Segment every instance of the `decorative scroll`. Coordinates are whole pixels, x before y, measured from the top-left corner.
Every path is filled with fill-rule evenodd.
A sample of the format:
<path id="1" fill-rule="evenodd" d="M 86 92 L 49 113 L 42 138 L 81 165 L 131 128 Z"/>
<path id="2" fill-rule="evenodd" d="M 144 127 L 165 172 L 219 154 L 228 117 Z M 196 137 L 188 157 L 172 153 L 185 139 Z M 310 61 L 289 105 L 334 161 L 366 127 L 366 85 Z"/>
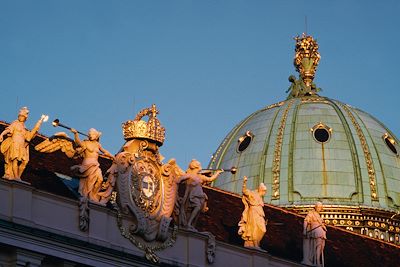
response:
<path id="1" fill-rule="evenodd" d="M 145 251 L 145 256 L 148 261 L 155 263 L 159 263 L 159 257 L 154 253 L 157 251 L 163 250 L 171 246 L 175 243 L 177 235 L 178 227 L 175 225 L 173 228 L 172 233 L 167 240 L 161 243 L 154 245 L 149 245 L 148 242 L 143 242 L 139 240 L 141 239 L 135 236 L 136 235 L 131 234 L 130 230 L 123 226 L 122 219 L 122 214 L 119 208 L 115 205 L 114 207 L 117 211 L 117 223 L 121 233 L 121 235 L 128 239 L 133 244 L 138 248 Z"/>
<path id="2" fill-rule="evenodd" d="M 372 200 L 378 200 L 376 184 L 376 180 L 374 167 L 373 164 L 372 159 L 366 139 L 363 133 L 359 124 L 356 120 L 356 119 L 350 110 L 347 106 L 341 103 L 340 104 L 347 113 L 356 129 L 357 134 L 361 142 L 362 147 L 364 154 L 368 171 L 369 180 Z"/>
<path id="3" fill-rule="evenodd" d="M 302 103 L 328 103 L 328 102 L 325 98 L 321 97 L 306 97 L 301 99 Z"/>
<path id="4" fill-rule="evenodd" d="M 294 101 L 295 100 L 290 100 L 283 114 L 278 131 L 277 138 L 275 144 L 275 148 L 273 162 L 273 166 L 272 170 L 273 174 L 272 187 L 272 199 L 275 200 L 280 198 L 280 171 L 281 153 L 283 138 L 287 117 L 290 109 Z"/>
<path id="5" fill-rule="evenodd" d="M 282 106 L 285 102 L 283 101 L 276 103 L 270 105 L 263 109 L 266 109 L 264 110 L 272 109 L 273 108 Z"/>

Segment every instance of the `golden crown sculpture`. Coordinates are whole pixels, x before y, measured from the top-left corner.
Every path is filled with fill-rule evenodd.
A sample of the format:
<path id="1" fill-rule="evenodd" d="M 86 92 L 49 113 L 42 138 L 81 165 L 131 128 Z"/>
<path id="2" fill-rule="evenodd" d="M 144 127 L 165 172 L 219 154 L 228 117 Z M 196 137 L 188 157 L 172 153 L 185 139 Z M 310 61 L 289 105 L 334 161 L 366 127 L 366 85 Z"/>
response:
<path id="1" fill-rule="evenodd" d="M 124 139 L 128 140 L 136 138 L 142 139 L 146 139 L 154 141 L 160 146 L 162 145 L 165 139 L 165 128 L 161 126 L 159 120 L 155 117 L 159 112 L 156 108 L 156 106 L 154 103 L 151 108 L 146 108 L 140 111 L 137 115 L 134 120 L 130 120 L 122 124 L 123 130 Z M 149 118 L 148 122 L 141 119 L 145 116 L 148 116 Z"/>
<path id="2" fill-rule="evenodd" d="M 296 68 L 304 82 L 307 87 L 311 86 L 313 80 L 315 75 L 316 69 L 319 63 L 321 57 L 318 51 L 318 45 L 316 41 L 312 36 L 308 36 L 304 34 L 300 37 L 295 37 L 296 43 L 294 63 Z"/>

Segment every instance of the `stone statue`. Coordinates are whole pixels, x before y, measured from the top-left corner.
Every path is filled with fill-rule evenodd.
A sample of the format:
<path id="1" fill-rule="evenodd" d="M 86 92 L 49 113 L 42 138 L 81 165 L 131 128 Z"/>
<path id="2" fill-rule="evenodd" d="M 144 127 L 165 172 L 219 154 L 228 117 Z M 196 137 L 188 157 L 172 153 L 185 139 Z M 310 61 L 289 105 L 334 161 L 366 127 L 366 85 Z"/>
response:
<path id="1" fill-rule="evenodd" d="M 304 221 L 303 232 L 304 239 L 303 240 L 303 259 L 302 263 L 307 265 L 316 266 L 324 266 L 324 249 L 326 237 L 326 232 L 327 230 L 322 218 L 321 219 L 320 213 L 323 208 L 322 202 L 317 202 L 313 210 L 309 211 Z"/>
<path id="2" fill-rule="evenodd" d="M 100 152 L 113 159 L 114 158 L 108 151 L 103 148 L 99 142 L 100 134 L 102 133 L 93 128 L 91 128 L 88 133 L 88 139 L 81 141 L 78 134 L 77 130 L 72 128 L 71 131 L 74 135 L 74 141 L 77 146 L 77 150 L 83 159 L 82 163 L 71 167 L 71 170 L 77 174 L 80 178 L 79 191 L 80 195 L 87 198 L 93 202 L 104 204 L 108 201 L 112 191 L 112 184 L 108 183 L 103 184 L 103 178 L 98 159 Z M 106 191 L 101 192 L 102 188 Z"/>
<path id="3" fill-rule="evenodd" d="M 99 155 L 102 154 L 112 159 L 115 159 L 108 151 L 103 148 L 99 142 L 99 140 L 101 133 L 94 129 L 93 128 L 88 131 L 88 140 L 80 140 L 77 130 L 71 128 L 71 132 L 74 133 L 74 140 L 70 139 L 64 132 L 58 133 L 46 140 L 36 146 L 35 149 L 41 152 L 50 153 L 59 150 L 63 152 L 69 157 L 79 157 L 83 158 L 82 163 L 79 165 L 72 166 L 71 169 L 80 179 L 79 190 L 80 195 L 92 202 L 103 205 L 107 203 L 111 196 L 115 182 L 112 178 L 103 183 L 103 177 L 98 160 Z"/>
<path id="4" fill-rule="evenodd" d="M 210 178 L 204 175 L 199 173 L 202 168 L 200 162 L 194 159 L 189 163 L 189 166 L 185 174 L 180 178 L 185 181 L 185 186 L 186 184 L 185 193 L 183 199 L 181 200 L 179 214 L 179 225 L 184 228 L 196 231 L 195 226 L 200 211 L 204 212 L 208 211 L 207 203 L 208 197 L 203 191 L 202 184 L 207 182 L 211 182 L 215 180 L 223 170 L 217 170 Z"/>
<path id="5" fill-rule="evenodd" d="M 315 83 L 311 83 L 311 85 L 310 86 L 306 86 L 306 85 L 302 79 L 296 79 L 295 75 L 290 75 L 288 79 L 291 83 L 290 87 L 287 89 L 286 93 L 290 93 L 287 99 L 295 98 L 305 96 L 316 95 L 318 91 L 322 91 L 322 89 L 318 87 L 317 87 Z"/>
<path id="6" fill-rule="evenodd" d="M 10 180 L 14 180 L 21 181 L 21 176 L 26 167 L 29 160 L 29 144 L 39 130 L 41 125 L 43 121 L 47 121 L 48 116 L 42 115 L 32 130 L 30 131 L 25 128 L 25 122 L 28 117 L 29 111 L 27 107 L 24 107 L 19 110 L 18 119 L 13 122 L 0 134 L 1 152 L 4 156 L 5 162 L 5 173 L 3 177 Z M 3 141 L 5 135 L 7 138 Z"/>
<path id="7" fill-rule="evenodd" d="M 296 80 L 296 78 L 294 75 L 290 75 L 288 79 L 291 83 L 291 84 L 286 93 L 290 92 L 288 98 L 295 98 L 299 96 L 303 90 L 303 88 L 300 84 L 300 80 Z"/>
<path id="8" fill-rule="evenodd" d="M 238 233 L 244 241 L 244 247 L 260 248 L 260 242 L 266 232 L 266 224 L 264 210 L 263 211 L 264 204 L 263 197 L 266 193 L 267 190 L 265 185 L 262 182 L 259 186 L 257 190 L 252 191 L 247 189 L 246 184 L 248 178 L 244 175 L 243 182 L 243 186 L 242 190 L 243 194 L 242 200 L 244 204 L 245 208 L 242 214 L 241 221 L 240 219 Z"/>

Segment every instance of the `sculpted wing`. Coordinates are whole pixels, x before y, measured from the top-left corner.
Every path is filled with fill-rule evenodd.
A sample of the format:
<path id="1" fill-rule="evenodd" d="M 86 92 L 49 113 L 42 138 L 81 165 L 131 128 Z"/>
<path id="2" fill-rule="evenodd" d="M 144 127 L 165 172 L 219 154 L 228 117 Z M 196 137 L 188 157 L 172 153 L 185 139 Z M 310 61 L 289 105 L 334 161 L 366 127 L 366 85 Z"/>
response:
<path id="1" fill-rule="evenodd" d="M 59 132 L 47 139 L 42 142 L 36 146 L 35 147 L 36 150 L 40 152 L 47 153 L 51 153 L 60 150 L 63 152 L 70 158 L 74 157 L 74 156 L 76 152 L 73 140 L 67 136 L 67 134 L 63 132 Z"/>

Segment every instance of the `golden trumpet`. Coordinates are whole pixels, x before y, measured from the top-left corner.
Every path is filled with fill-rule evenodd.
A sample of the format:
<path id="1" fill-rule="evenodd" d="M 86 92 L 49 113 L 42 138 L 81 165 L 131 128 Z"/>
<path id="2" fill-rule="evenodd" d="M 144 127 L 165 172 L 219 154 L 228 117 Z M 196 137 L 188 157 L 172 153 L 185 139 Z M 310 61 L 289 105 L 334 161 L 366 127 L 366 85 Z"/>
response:
<path id="1" fill-rule="evenodd" d="M 204 169 L 200 170 L 199 174 L 207 174 L 217 171 L 230 172 L 233 174 L 235 174 L 237 172 L 237 168 L 233 166 L 229 169 Z"/>
<path id="2" fill-rule="evenodd" d="M 59 119 L 55 119 L 52 123 L 53 126 L 56 127 L 58 126 L 66 129 L 71 130 L 71 127 L 64 125 L 60 123 Z M 78 133 L 87 137 L 88 137 L 88 135 L 83 133 L 79 131 L 77 131 Z"/>

